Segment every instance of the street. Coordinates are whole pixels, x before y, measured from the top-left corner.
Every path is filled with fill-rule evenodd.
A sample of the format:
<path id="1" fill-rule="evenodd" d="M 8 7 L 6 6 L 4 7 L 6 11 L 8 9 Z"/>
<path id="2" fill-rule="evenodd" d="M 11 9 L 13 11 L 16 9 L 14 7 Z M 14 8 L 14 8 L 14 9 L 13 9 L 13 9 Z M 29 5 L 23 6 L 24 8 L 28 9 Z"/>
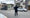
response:
<path id="1" fill-rule="evenodd" d="M 30 12 L 18 12 L 18 15 L 17 16 L 13 15 L 16 13 L 13 11 L 6 11 L 0 10 L 0 13 L 4 14 L 4 15 L 8 17 L 6 18 L 30 18 Z"/>

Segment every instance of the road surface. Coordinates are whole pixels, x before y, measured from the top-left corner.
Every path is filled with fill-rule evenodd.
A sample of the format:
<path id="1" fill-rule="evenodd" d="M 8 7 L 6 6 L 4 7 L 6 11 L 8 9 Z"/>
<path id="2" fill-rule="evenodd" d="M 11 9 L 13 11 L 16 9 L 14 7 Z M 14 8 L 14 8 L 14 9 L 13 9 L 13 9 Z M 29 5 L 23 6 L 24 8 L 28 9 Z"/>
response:
<path id="1" fill-rule="evenodd" d="M 30 18 L 30 12 L 18 12 L 18 15 L 17 16 L 13 15 L 16 13 L 13 11 L 6 11 L 0 10 L 0 13 L 4 14 L 4 15 L 8 17 L 6 18 Z"/>

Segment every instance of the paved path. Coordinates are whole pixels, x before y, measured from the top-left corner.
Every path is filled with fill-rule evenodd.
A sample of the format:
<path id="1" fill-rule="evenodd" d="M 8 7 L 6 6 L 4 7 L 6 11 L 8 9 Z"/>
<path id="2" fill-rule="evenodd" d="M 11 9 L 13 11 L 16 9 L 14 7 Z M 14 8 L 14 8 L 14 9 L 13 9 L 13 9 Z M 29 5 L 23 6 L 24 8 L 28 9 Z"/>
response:
<path id="1" fill-rule="evenodd" d="M 1 13 L 8 17 L 9 18 L 30 18 L 30 12 L 18 12 L 18 15 L 16 16 L 14 16 L 14 13 L 16 12 L 12 11 L 2 11 L 1 9 L 0 13 Z"/>

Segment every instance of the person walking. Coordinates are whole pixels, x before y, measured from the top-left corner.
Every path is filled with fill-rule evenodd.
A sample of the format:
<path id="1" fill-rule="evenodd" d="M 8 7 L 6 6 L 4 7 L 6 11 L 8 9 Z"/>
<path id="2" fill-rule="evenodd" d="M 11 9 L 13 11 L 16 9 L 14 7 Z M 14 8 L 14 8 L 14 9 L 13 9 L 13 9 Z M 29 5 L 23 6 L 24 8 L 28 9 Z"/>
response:
<path id="1" fill-rule="evenodd" d="M 15 11 L 15 16 L 19 14 L 18 13 L 17 7 L 18 9 L 17 5 L 14 7 Z"/>

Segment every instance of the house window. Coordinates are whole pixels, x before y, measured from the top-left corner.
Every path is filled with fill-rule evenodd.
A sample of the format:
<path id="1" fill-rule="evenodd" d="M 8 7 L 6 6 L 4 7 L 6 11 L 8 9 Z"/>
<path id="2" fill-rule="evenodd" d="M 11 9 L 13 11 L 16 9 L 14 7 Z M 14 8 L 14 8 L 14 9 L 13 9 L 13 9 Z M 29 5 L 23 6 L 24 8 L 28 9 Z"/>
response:
<path id="1" fill-rule="evenodd" d="M 25 5 L 25 3 L 22 4 Z"/>
<path id="2" fill-rule="evenodd" d="M 16 3 L 18 7 L 19 5 L 20 7 L 20 3 Z"/>
<path id="3" fill-rule="evenodd" d="M 23 2 L 23 0 L 20 1 Z"/>

